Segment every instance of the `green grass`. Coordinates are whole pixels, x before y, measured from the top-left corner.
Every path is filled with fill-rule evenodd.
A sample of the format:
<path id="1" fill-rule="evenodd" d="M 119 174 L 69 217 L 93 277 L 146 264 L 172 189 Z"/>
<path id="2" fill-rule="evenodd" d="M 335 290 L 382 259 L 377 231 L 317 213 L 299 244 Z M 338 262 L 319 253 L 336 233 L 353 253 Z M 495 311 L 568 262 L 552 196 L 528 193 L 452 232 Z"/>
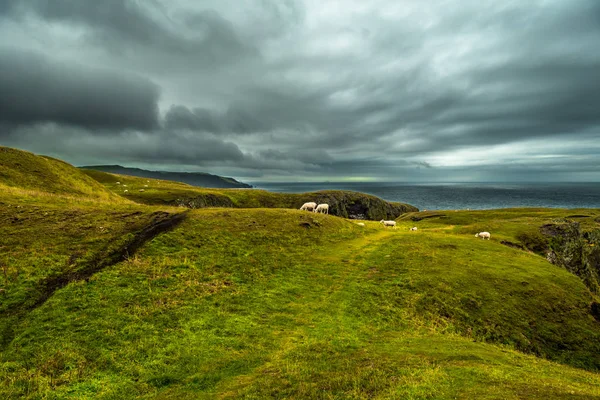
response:
<path id="1" fill-rule="evenodd" d="M 251 189 L 212 189 L 195 187 L 183 183 L 113 174 L 92 170 L 81 170 L 86 174 L 103 184 L 106 188 L 128 199 L 141 204 L 154 205 L 181 206 L 191 208 L 218 207 L 245 208 L 284 208 L 297 209 L 306 202 L 311 201 L 330 204 L 330 214 L 347 218 L 353 215 L 372 220 L 393 219 L 405 213 L 419 210 L 414 207 L 404 203 L 388 202 L 371 195 L 355 192 L 335 190 L 329 190 L 302 194 L 274 193 L 263 190 Z"/>
<path id="2" fill-rule="evenodd" d="M 420 229 L 434 230 L 451 234 L 474 234 L 481 231 L 488 231 L 492 233 L 492 240 L 498 241 L 505 240 L 517 243 L 524 244 L 521 240 L 525 235 L 534 235 L 538 232 L 541 225 L 553 222 L 554 220 L 567 218 L 578 222 L 584 230 L 596 229 L 600 227 L 600 209 L 556 209 L 534 208 L 513 208 L 509 209 L 473 211 L 454 211 L 454 210 L 407 213 L 398 218 L 398 222 L 403 223 L 403 227 L 416 226 Z M 425 218 L 417 221 L 413 219 Z"/>
<path id="3" fill-rule="evenodd" d="M 576 277 L 544 262 L 540 257 L 466 235 L 388 230 L 370 221 L 364 228 L 343 219 L 291 210 L 251 209 L 208 209 L 194 211 L 186 222 L 174 230 L 154 239 L 137 256 L 98 273 L 87 282 L 73 283 L 58 292 L 17 327 L 17 335 L 3 353 L 0 392 L 7 398 L 218 398 L 494 398 L 600 398 L 598 374 L 534 357 L 536 352 L 574 366 L 597 367 L 598 327 L 585 308 L 592 296 Z M 555 352 L 554 343 L 572 346 Z M 530 341 L 538 347 L 523 346 Z"/>
<path id="4" fill-rule="evenodd" d="M 28 152 L 0 146 L 0 190 L 9 191 L 16 196 L 26 197 L 31 191 L 40 192 L 57 197 L 85 197 L 101 201 L 116 202 L 122 202 L 121 198 L 117 196 L 76 168 L 60 160 L 42 156 L 38 156 Z"/>
<path id="5" fill-rule="evenodd" d="M 26 180 L 22 187 L 12 171 L 0 181 L 0 398 L 5 399 L 212 399 L 217 398 L 364 399 L 600 399 L 600 324 L 590 313 L 590 304 L 598 300 L 574 274 L 550 264 L 539 254 L 502 245 L 501 240 L 523 245 L 534 237 L 540 225 L 564 217 L 580 221 L 583 231 L 598 229 L 600 210 L 563 210 L 533 209 L 410 213 L 399 218 L 396 231 L 366 220 L 364 228 L 345 218 L 277 208 L 286 197 L 257 191 L 208 190 L 170 182 L 104 175 L 95 176 L 108 190 L 136 192 L 135 198 L 98 196 L 95 190 L 48 189 L 38 181 Z M 182 213 L 185 208 L 159 205 L 170 193 L 175 199 L 183 193 L 192 197 L 201 193 L 227 197 L 234 205 L 227 208 L 200 208 L 188 212 L 182 224 L 147 241 L 140 250 L 112 264 L 112 255 L 123 250 L 160 215 Z M 475 238 L 473 233 L 484 230 L 493 233 L 490 242 Z M 66 286 L 49 287 L 47 283 L 69 276 Z M 256 208 L 271 200 L 270 208 Z"/>

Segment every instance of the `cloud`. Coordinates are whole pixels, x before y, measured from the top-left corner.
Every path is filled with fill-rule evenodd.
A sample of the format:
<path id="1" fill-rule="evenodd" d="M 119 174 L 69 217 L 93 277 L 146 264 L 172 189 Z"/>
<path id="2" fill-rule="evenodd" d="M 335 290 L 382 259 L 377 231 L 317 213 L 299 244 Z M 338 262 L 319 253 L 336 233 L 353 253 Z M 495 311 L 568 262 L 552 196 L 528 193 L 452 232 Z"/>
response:
<path id="1" fill-rule="evenodd" d="M 20 46 L 40 56 L 19 56 L 16 52 L 0 54 L 0 64 L 9 71 L 10 80 L 0 77 L 2 105 L 9 99 L 17 99 L 2 123 L 73 125 L 91 148 L 97 140 L 108 163 L 111 158 L 110 142 L 101 135 L 111 132 L 123 140 L 113 142 L 114 159 L 161 164 L 164 169 L 196 165 L 239 176 L 340 177 L 350 175 L 389 179 L 409 176 L 421 179 L 464 177 L 475 163 L 481 179 L 527 170 L 558 177 L 551 161 L 568 171 L 598 172 L 587 160 L 600 155 L 599 148 L 570 146 L 600 139 L 600 82 L 596 77 L 600 68 L 600 7 L 596 0 L 508 0 L 416 1 L 307 0 L 272 2 L 253 0 L 238 2 L 176 0 L 81 2 L 70 0 L 16 2 L 0 0 L 0 45 Z M 554 158 L 555 149 L 542 146 L 534 153 L 527 149 L 548 142 L 569 150 Z M 500 159 L 524 167 L 503 169 Z"/>
<path id="2" fill-rule="evenodd" d="M 244 133 L 263 132 L 270 131 L 273 127 L 269 125 L 269 121 L 262 120 L 260 115 L 256 115 L 252 111 L 241 108 L 231 108 L 222 113 L 202 108 L 196 108 L 191 110 L 184 106 L 179 105 L 175 105 L 170 108 L 165 117 L 165 126 L 170 129 L 184 129 L 194 131 L 218 133 L 224 132 L 231 133 Z"/>
<path id="3" fill-rule="evenodd" d="M 24 125 L 48 122 L 112 131 L 119 131 L 125 129 L 152 129 L 158 125 L 158 105 L 159 89 L 148 80 L 131 74 L 56 62 L 37 54 L 0 48 L 0 123 L 11 125 Z"/>
<path id="4" fill-rule="evenodd" d="M 245 156 L 235 144 L 209 135 L 202 136 L 181 132 L 174 132 L 159 130 L 151 133 L 132 131 L 126 131 L 111 136 L 101 135 L 76 127 L 66 127 L 54 124 L 43 124 L 36 126 L 25 126 L 17 128 L 4 141 L 6 145 L 18 147 L 35 152 L 59 157 L 77 165 L 105 164 L 150 165 L 161 165 L 168 164 L 172 166 L 209 166 L 219 163 L 241 162 Z"/>
<path id="5" fill-rule="evenodd" d="M 86 2 L 74 0 L 33 0 L 25 2 L 12 2 L 8 0 L 8 5 L 0 6 L 0 10 L 5 9 L 4 14 L 26 23 L 30 16 L 55 25 L 70 26 L 85 30 L 84 40 L 89 45 L 107 50 L 113 55 L 125 58 L 141 57 L 173 68 L 180 62 L 192 63 L 194 68 L 203 67 L 212 68 L 254 54 L 255 50 L 251 44 L 242 40 L 231 23 L 223 18 L 216 12 L 210 9 L 182 12 L 177 15 L 171 15 L 168 5 L 155 0 L 141 2 L 133 0 L 109 0 Z"/>

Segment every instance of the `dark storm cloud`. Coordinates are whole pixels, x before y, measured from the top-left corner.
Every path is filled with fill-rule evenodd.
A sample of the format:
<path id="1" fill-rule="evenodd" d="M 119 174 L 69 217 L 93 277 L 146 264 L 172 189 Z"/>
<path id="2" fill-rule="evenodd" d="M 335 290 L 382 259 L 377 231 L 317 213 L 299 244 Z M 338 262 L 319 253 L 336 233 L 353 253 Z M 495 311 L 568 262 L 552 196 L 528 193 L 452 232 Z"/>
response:
<path id="1" fill-rule="evenodd" d="M 13 145 L 31 151 L 46 154 L 60 156 L 68 161 L 79 165 L 104 164 L 107 160 L 111 160 L 115 163 L 127 164 L 127 163 L 183 165 L 199 166 L 210 165 L 215 162 L 238 162 L 244 159 L 244 155 L 235 144 L 210 136 L 192 135 L 182 132 L 157 131 L 153 133 L 147 133 L 127 131 L 111 136 L 101 136 L 95 135 L 91 132 L 74 127 L 64 127 L 53 124 L 45 124 L 34 127 L 20 127 L 15 130 L 15 134 L 5 138 L 4 144 L 9 146 Z"/>
<path id="2" fill-rule="evenodd" d="M 12 55 L 0 63 L 9 69 L 10 79 L 0 77 L 2 104 L 16 97 L 8 117 L 0 116 L 0 124 L 56 123 L 55 136 L 63 124 L 84 127 L 79 133 L 91 149 L 97 141 L 109 162 L 111 144 L 93 130 L 99 128 L 122 135 L 122 142 L 112 144 L 115 158 L 159 163 L 165 166 L 201 165 L 234 172 L 239 176 L 303 176 L 342 177 L 351 175 L 387 178 L 410 175 L 432 179 L 454 173 L 463 177 L 471 169 L 473 175 L 500 173 L 504 161 L 515 167 L 509 171 L 556 171 L 555 164 L 566 171 L 597 173 L 588 161 L 600 155 L 598 147 L 590 144 L 600 139 L 600 50 L 600 3 L 594 0 L 521 0 L 403 1 L 306 0 L 273 2 L 254 0 L 239 2 L 177 0 L 31 1 L 24 2 L 0 0 L 0 44 L 31 48 L 44 56 L 44 72 Z M 58 85 L 71 95 L 58 97 Z M 117 102 L 105 101 L 117 90 Z M 82 141 L 73 151 L 86 151 Z M 161 98 L 149 80 L 160 86 Z M 101 74 L 90 66 L 103 67 Z M 39 75 L 50 77 L 44 84 Z"/>
<path id="3" fill-rule="evenodd" d="M 158 125 L 158 105 L 159 89 L 148 80 L 129 74 L 60 63 L 51 61 L 40 55 L 0 48 L 0 123 L 8 125 L 23 125 L 47 122 L 79 126 L 92 129 L 101 128 L 106 130 L 137 129 L 152 129 Z"/>
<path id="4" fill-rule="evenodd" d="M 225 132 L 244 133 L 261 132 L 270 131 L 273 127 L 268 125 L 268 120 L 260 120 L 260 115 L 256 115 L 252 111 L 242 108 L 232 107 L 222 113 L 201 108 L 189 109 L 184 106 L 178 105 L 170 108 L 165 117 L 165 126 L 169 129 L 183 129 L 195 131 L 216 133 Z"/>
<path id="5" fill-rule="evenodd" d="M 155 57 L 162 58 L 161 63 L 170 64 L 171 69 L 184 59 L 188 62 L 194 60 L 194 66 L 202 65 L 212 67 L 241 56 L 253 54 L 256 50 L 240 38 L 231 23 L 214 11 L 209 9 L 185 14 L 177 20 L 170 17 L 168 7 L 155 0 L 140 1 L 130 0 L 113 0 L 91 1 L 69 0 L 29 0 L 25 2 L 5 0 L 4 13 L 14 18 L 23 18 L 32 15 L 48 22 L 87 29 L 86 41 L 92 45 L 105 48 L 122 57 L 127 57 L 150 53 L 147 57 Z M 165 57 L 177 57 L 170 62 Z"/>

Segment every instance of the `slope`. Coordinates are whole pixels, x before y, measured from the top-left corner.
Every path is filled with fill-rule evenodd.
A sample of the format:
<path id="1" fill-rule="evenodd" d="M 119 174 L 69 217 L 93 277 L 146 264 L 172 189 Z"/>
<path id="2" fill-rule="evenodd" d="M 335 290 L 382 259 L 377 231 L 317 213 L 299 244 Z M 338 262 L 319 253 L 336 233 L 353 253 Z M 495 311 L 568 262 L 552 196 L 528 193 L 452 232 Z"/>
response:
<path id="1" fill-rule="evenodd" d="M 405 203 L 389 202 L 373 196 L 356 192 L 334 190 L 300 194 L 276 193 L 255 189 L 213 189 L 193 187 L 182 183 L 112 174 L 91 170 L 82 171 L 104 185 L 108 189 L 128 199 L 143 204 L 153 205 L 180 206 L 190 208 L 219 207 L 246 208 L 258 208 L 262 207 L 298 209 L 304 202 L 313 201 L 320 203 L 328 203 L 330 207 L 329 212 L 333 215 L 347 218 L 376 220 L 385 219 L 393 219 L 405 213 L 418 211 L 417 208 Z"/>
<path id="2" fill-rule="evenodd" d="M 14 194 L 19 193 L 23 196 L 29 193 L 44 193 L 49 195 L 83 197 L 91 199 L 108 201 L 123 202 L 122 198 L 118 197 L 75 167 L 63 161 L 44 156 L 40 156 L 24 151 L 0 146 L 0 193 L 9 191 Z"/>
<path id="3" fill-rule="evenodd" d="M 210 188 L 250 188 L 250 185 L 240 182 L 232 178 L 219 176 L 206 173 L 192 172 L 179 172 L 153 171 L 136 168 L 123 167 L 119 165 L 98 165 L 94 166 L 83 166 L 80 168 L 91 170 L 96 170 L 116 174 L 133 176 L 180 182 L 194 186 Z"/>
<path id="4" fill-rule="evenodd" d="M 483 242 L 466 233 L 452 233 L 452 227 L 432 227 L 410 232 L 403 221 L 399 230 L 388 230 L 371 221 L 364 228 L 344 219 L 292 210 L 252 209 L 194 209 L 181 225 L 147 243 L 138 255 L 61 289 L 14 328 L 15 336 L 1 354 L 0 391 L 4 398 L 290 398 L 305 399 L 330 398 L 495 399 L 600 398 L 599 374 L 575 368 L 599 369 L 600 328 L 588 310 L 593 297 L 578 278 L 545 262 L 541 257 L 490 241 Z M 449 312 L 438 312 L 428 299 L 437 296 Z M 564 364 L 539 359 L 535 354 Z"/>

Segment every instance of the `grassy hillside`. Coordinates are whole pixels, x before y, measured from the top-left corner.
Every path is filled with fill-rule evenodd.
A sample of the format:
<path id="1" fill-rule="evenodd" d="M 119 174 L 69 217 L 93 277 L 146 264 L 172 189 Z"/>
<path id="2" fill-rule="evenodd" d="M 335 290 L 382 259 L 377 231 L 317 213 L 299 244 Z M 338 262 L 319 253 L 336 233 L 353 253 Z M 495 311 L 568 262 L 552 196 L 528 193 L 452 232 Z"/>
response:
<path id="1" fill-rule="evenodd" d="M 581 278 L 589 289 L 596 294 L 600 293 L 600 209 L 573 209 L 569 210 L 535 209 L 514 209 L 462 212 L 451 211 L 443 212 L 428 212 L 407 214 L 400 217 L 399 221 L 418 225 L 426 229 L 431 229 L 452 234 L 473 233 L 483 231 L 492 232 L 494 240 L 507 246 L 537 254 L 570 271 Z M 600 317 L 600 305 L 597 313 Z"/>
<path id="2" fill-rule="evenodd" d="M 473 238 L 471 232 L 452 232 L 456 227 L 425 220 L 416 233 L 407 230 L 414 222 L 402 222 L 396 231 L 370 221 L 365 228 L 340 218 L 290 210 L 256 209 L 205 209 L 190 211 L 182 224 L 150 241 L 137 253 L 84 279 L 71 282 L 12 322 L 11 340 L 3 346 L 0 361 L 0 395 L 5 398 L 324 398 L 503 399 L 600 398 L 600 374 L 575 368 L 599 369 L 600 327 L 588 310 L 593 297 L 577 277 L 544 261 L 542 257 L 499 244 L 495 238 L 488 242 Z M 32 235 L 27 247 L 37 249 L 29 262 L 17 253 L 11 259 L 9 277 L 17 276 L 14 265 L 21 265 L 23 272 L 3 286 L 8 296 L 41 267 L 27 267 L 36 257 L 66 255 L 73 251 L 63 246 L 73 234 L 49 224 L 34 223 L 53 235 Z M 103 218 L 117 211 L 97 208 L 93 218 Z M 473 216 L 485 225 L 495 220 Z"/>
<path id="3" fill-rule="evenodd" d="M 313 201 L 320 203 L 326 203 L 330 205 L 330 214 L 347 218 L 378 220 L 383 219 L 393 219 L 405 213 L 419 211 L 414 207 L 405 203 L 388 202 L 374 196 L 355 192 L 334 190 L 300 194 L 273 193 L 264 190 L 250 189 L 217 189 L 199 188 L 176 182 L 110 174 L 99 171 L 89 170 L 82 170 L 88 175 L 123 197 L 142 204 L 178 206 L 193 208 L 217 207 L 254 208 L 264 207 L 297 209 L 306 202 Z"/>
<path id="4" fill-rule="evenodd" d="M 206 173 L 192 172 L 178 172 L 152 171 L 136 168 L 129 168 L 116 165 L 97 165 L 95 166 L 85 166 L 80 168 L 91 170 L 96 170 L 116 174 L 163 180 L 175 181 L 189 184 L 195 186 L 211 188 L 251 188 L 251 185 L 240 182 L 232 178 L 219 176 Z"/>
<path id="5" fill-rule="evenodd" d="M 398 217 L 398 229 L 389 229 L 369 220 L 361 227 L 354 220 L 288 209 L 306 198 L 251 190 L 209 190 L 176 183 L 90 172 L 92 188 L 84 189 L 86 180 L 72 180 L 79 191 L 68 191 L 60 179 L 48 185 L 21 172 L 22 160 L 13 168 L 4 168 L 0 197 L 0 399 L 182 399 L 277 398 L 300 399 L 344 398 L 403 399 L 600 399 L 600 323 L 591 306 L 599 301 L 578 276 L 548 262 L 538 247 L 545 239 L 539 237 L 539 227 L 555 220 L 578 220 L 582 231 L 591 233 L 600 227 L 600 210 L 523 209 L 455 212 L 412 212 Z M 328 191 L 309 194 L 337 204 L 339 214 L 359 212 L 354 193 Z M 475 238 L 473 233 L 486 230 L 493 234 L 490 241 Z M 229 202 L 229 208 L 207 208 L 210 202 Z M 206 202 L 202 204 L 177 204 L 177 199 Z M 97 196 L 109 189 L 122 195 Z"/>
<path id="6" fill-rule="evenodd" d="M 13 194 L 25 195 L 29 192 L 42 192 L 50 195 L 84 197 L 100 200 L 111 201 L 119 201 L 120 199 L 97 182 L 71 165 L 62 161 L 48 157 L 35 155 L 31 153 L 6 147 L 0 147 L 0 187 L 5 192 L 11 190 Z"/>

